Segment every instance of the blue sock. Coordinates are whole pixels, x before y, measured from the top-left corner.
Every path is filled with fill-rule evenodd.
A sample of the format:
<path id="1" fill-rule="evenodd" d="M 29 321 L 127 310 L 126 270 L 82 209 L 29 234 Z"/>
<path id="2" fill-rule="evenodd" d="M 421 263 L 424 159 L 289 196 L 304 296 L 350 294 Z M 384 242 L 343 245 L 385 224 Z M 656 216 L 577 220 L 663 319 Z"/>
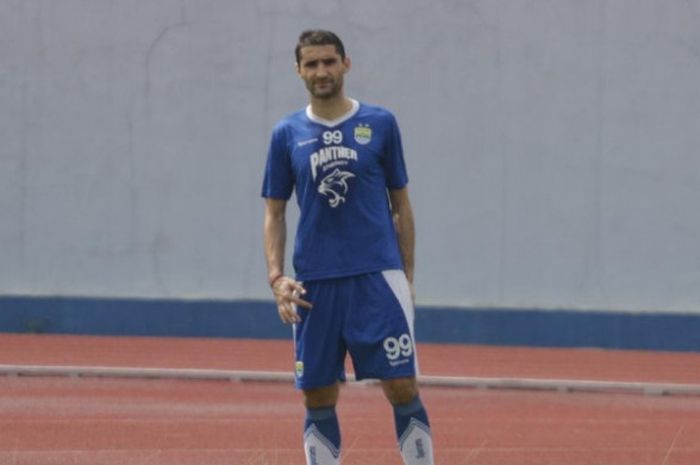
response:
<path id="1" fill-rule="evenodd" d="M 433 465 L 433 448 L 429 422 L 427 413 L 419 397 L 417 395 L 413 400 L 406 404 L 393 405 L 396 430 L 399 446 L 403 460 L 406 465 Z"/>
<path id="2" fill-rule="evenodd" d="M 335 407 L 326 407 L 324 408 L 307 408 L 307 413 L 304 425 L 304 447 L 307 461 L 307 465 L 336 465 L 339 463 L 341 440 L 338 419 L 336 414 Z"/>

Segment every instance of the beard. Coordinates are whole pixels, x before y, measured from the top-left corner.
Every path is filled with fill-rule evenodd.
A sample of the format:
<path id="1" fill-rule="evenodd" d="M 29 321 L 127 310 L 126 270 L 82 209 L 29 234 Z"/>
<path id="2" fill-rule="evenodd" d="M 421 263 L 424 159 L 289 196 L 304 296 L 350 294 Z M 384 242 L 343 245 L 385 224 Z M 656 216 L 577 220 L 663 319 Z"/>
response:
<path id="1" fill-rule="evenodd" d="M 307 89 L 313 97 L 321 99 L 330 99 L 335 97 L 340 94 L 343 82 L 342 78 L 338 80 L 330 79 L 326 79 L 320 82 L 323 84 L 321 88 L 318 81 L 313 81 L 307 82 Z"/>

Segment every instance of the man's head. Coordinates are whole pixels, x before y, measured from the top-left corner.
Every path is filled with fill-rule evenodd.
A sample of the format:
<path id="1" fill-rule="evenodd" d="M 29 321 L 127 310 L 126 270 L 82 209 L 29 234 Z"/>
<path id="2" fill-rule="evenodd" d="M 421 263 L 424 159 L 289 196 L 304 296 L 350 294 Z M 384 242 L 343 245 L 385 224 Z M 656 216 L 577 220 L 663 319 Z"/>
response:
<path id="1" fill-rule="evenodd" d="M 346 58 L 344 46 L 340 38 L 333 32 L 325 30 L 305 30 L 300 35 L 295 50 L 296 63 L 299 65 L 301 60 L 301 50 L 303 47 L 310 46 L 331 45 L 335 47 L 336 51 L 342 60 Z"/>
<path id="2" fill-rule="evenodd" d="M 309 30 L 302 33 L 295 49 L 297 72 L 304 82 L 313 99 L 331 99 L 342 95 L 344 74 L 350 69 L 350 60 L 345 54 L 344 46 L 338 36 L 330 31 L 318 30 Z"/>

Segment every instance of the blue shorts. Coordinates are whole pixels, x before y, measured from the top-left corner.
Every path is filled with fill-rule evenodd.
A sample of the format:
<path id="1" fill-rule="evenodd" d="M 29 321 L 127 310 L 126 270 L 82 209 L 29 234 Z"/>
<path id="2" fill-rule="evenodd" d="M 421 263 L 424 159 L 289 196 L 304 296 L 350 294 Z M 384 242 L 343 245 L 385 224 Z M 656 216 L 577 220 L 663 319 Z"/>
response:
<path id="1" fill-rule="evenodd" d="M 348 277 L 304 282 L 307 292 L 303 297 L 314 304 L 312 310 L 296 309 L 303 320 L 294 325 L 296 387 L 306 389 L 326 386 L 345 380 L 345 362 L 346 352 L 350 354 L 357 379 L 373 378 L 386 379 L 416 376 L 418 371 L 413 332 L 414 311 L 409 284 L 402 270 L 390 270 Z"/>

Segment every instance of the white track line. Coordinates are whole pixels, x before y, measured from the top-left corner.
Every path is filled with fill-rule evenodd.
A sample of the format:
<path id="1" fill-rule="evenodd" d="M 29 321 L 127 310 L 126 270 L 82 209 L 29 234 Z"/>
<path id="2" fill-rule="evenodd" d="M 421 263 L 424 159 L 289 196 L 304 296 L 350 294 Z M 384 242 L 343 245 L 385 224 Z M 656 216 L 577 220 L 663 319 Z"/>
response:
<path id="1" fill-rule="evenodd" d="M 547 390 L 565 392 L 581 391 L 590 392 L 624 392 L 651 395 L 677 395 L 700 396 L 700 385 L 692 384 L 582 380 L 521 378 L 496 378 L 422 375 L 418 378 L 420 384 L 424 386 L 453 387 L 487 389 Z M 0 375 L 11 376 L 107 377 L 116 378 L 212 380 L 274 382 L 294 382 L 294 375 L 290 372 L 230 370 L 170 368 L 142 368 L 120 367 L 79 366 L 9 365 L 0 365 Z M 350 374 L 347 381 L 355 383 L 370 384 L 374 381 L 358 381 Z"/>

